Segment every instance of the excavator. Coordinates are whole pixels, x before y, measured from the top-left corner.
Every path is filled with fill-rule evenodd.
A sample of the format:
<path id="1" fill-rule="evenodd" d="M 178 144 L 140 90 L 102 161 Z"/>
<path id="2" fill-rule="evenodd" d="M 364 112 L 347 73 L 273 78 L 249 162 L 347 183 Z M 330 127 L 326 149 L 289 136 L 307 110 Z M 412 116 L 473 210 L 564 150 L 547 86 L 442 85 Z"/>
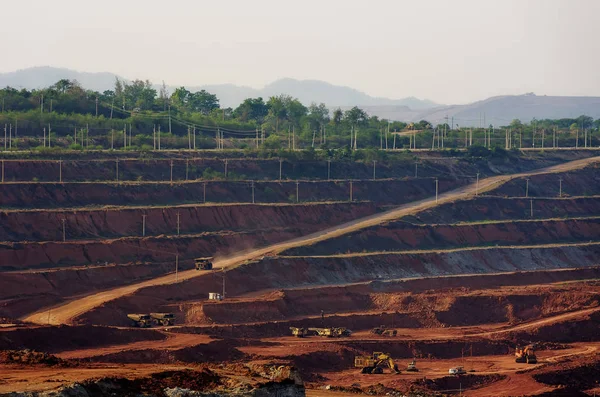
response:
<path id="1" fill-rule="evenodd" d="M 382 374 L 384 367 L 388 367 L 392 373 L 400 374 L 398 367 L 394 362 L 390 355 L 382 352 L 375 352 L 370 356 L 355 356 L 354 366 L 362 369 L 360 373 L 367 374 Z"/>
<path id="2" fill-rule="evenodd" d="M 534 345 L 529 345 L 523 348 L 517 347 L 515 351 L 515 363 L 520 363 L 537 364 L 537 359 L 534 349 Z"/>

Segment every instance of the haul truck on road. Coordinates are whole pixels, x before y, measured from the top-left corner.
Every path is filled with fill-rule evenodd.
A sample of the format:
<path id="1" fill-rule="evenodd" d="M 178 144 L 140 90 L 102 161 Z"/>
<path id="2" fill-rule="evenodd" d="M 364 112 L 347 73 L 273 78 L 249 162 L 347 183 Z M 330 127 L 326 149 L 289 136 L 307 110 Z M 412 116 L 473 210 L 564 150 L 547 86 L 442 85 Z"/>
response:
<path id="1" fill-rule="evenodd" d="M 212 260 L 215 258 L 211 257 L 203 257 L 199 258 L 195 258 L 195 269 L 198 270 L 211 270 L 213 269 L 213 265 Z"/>

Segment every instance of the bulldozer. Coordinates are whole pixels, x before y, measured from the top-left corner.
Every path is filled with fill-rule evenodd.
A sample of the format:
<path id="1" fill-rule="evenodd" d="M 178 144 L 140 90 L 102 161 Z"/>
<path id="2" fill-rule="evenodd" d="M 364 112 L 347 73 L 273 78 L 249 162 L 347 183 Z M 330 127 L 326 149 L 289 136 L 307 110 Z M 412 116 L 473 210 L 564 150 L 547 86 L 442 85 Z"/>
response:
<path id="1" fill-rule="evenodd" d="M 407 367 L 406 371 L 409 372 L 417 372 L 419 371 L 417 367 L 416 366 L 416 360 L 414 359 L 413 358 L 412 362 L 407 365 Z"/>
<path id="2" fill-rule="evenodd" d="M 374 334 L 379 335 L 391 337 L 397 335 L 397 330 L 393 329 L 388 329 L 384 326 L 383 325 L 378 327 L 373 328 L 370 332 Z"/>
<path id="3" fill-rule="evenodd" d="M 290 327 L 289 327 L 292 333 L 292 335 L 297 337 L 300 338 L 304 337 L 308 335 L 308 332 L 306 328 Z"/>
<path id="4" fill-rule="evenodd" d="M 150 316 L 153 320 L 156 325 L 161 325 L 166 326 L 173 325 L 175 321 L 175 318 L 173 313 L 150 313 Z"/>
<path id="5" fill-rule="evenodd" d="M 390 355 L 382 352 L 375 352 L 370 356 L 356 356 L 354 362 L 354 366 L 357 368 L 361 368 L 361 373 L 366 374 L 382 374 L 384 371 L 384 367 L 388 367 L 392 373 L 397 374 L 401 374 L 397 366 L 394 362 Z"/>
<path id="6" fill-rule="evenodd" d="M 315 333 L 319 336 L 326 337 L 341 337 L 350 336 L 352 332 L 346 328 L 340 327 L 331 327 L 329 328 L 309 328 L 308 331 Z"/>
<path id="7" fill-rule="evenodd" d="M 213 262 L 212 264 L 213 257 L 202 257 L 200 258 L 196 258 L 194 259 L 195 263 L 195 269 L 198 270 L 212 270 L 213 268 Z"/>
<path id="8" fill-rule="evenodd" d="M 520 363 L 537 364 L 537 359 L 534 349 L 534 345 L 529 345 L 523 348 L 517 347 L 515 351 L 515 363 Z"/>
<path id="9" fill-rule="evenodd" d="M 128 314 L 127 317 L 133 322 L 133 326 L 142 328 L 151 327 L 152 323 L 152 319 L 150 315 L 148 314 Z"/>

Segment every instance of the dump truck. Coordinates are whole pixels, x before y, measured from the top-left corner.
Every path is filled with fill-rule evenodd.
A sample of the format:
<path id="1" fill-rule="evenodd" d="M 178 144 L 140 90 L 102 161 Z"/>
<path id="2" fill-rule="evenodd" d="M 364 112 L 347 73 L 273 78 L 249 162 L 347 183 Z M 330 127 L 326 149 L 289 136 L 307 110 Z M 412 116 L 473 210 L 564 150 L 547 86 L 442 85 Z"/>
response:
<path id="1" fill-rule="evenodd" d="M 413 358 L 412 362 L 407 365 L 407 367 L 406 371 L 409 372 L 417 372 L 419 371 L 417 367 L 416 366 L 416 360 L 414 359 Z"/>
<path id="2" fill-rule="evenodd" d="M 348 329 L 343 327 L 331 327 L 329 328 L 309 328 L 308 331 L 316 333 L 318 336 L 327 337 L 339 337 L 350 336 L 352 332 Z"/>
<path id="3" fill-rule="evenodd" d="M 370 332 L 377 335 L 387 336 L 391 337 L 397 335 L 397 330 L 393 329 L 388 329 L 384 326 L 383 325 L 378 327 L 373 328 Z"/>
<path id="4" fill-rule="evenodd" d="M 152 317 L 148 314 L 127 314 L 127 317 L 133 322 L 133 326 L 145 328 L 146 327 L 151 327 L 152 323 Z"/>
<path id="5" fill-rule="evenodd" d="M 150 315 L 156 325 L 162 325 L 164 326 L 173 325 L 175 321 L 175 317 L 173 313 L 150 313 Z"/>
<path id="6" fill-rule="evenodd" d="M 450 368 L 448 372 L 451 375 L 462 375 L 467 373 L 462 366 L 458 366 L 456 367 Z"/>
<path id="7" fill-rule="evenodd" d="M 390 355 L 382 352 L 375 352 L 370 356 L 355 356 L 354 365 L 357 368 L 361 368 L 361 373 L 366 374 L 382 374 L 385 367 L 389 368 L 392 373 L 399 374 L 400 372 L 397 366 L 394 362 Z"/>
<path id="8" fill-rule="evenodd" d="M 515 363 L 520 363 L 537 364 L 537 359 L 534 349 L 534 345 L 529 345 L 523 348 L 517 347 L 515 351 Z"/>
<path id="9" fill-rule="evenodd" d="M 304 337 L 308 335 L 308 331 L 306 328 L 296 327 L 289 327 L 293 336 L 300 337 L 298 338 Z"/>
<path id="10" fill-rule="evenodd" d="M 213 257 L 202 257 L 200 258 L 195 258 L 195 266 L 196 270 L 212 270 L 213 268 L 213 262 L 212 264 Z"/>

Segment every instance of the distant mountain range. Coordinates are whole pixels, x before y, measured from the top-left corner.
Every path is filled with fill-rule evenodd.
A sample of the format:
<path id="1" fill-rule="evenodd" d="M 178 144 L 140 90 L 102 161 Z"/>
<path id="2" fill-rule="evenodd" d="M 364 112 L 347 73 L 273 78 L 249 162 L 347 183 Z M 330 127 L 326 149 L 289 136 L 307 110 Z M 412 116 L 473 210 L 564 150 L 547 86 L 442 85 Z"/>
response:
<path id="1" fill-rule="evenodd" d="M 372 97 L 360 91 L 347 87 L 333 85 L 322 81 L 312 80 L 298 80 L 286 78 L 271 83 L 260 89 L 230 84 L 224 84 L 193 86 L 185 86 L 189 91 L 197 91 L 204 89 L 216 95 L 219 99 L 222 107 L 236 107 L 245 99 L 251 97 L 262 97 L 266 99 L 272 96 L 283 94 L 289 95 L 298 99 L 307 106 L 310 102 L 325 103 L 330 107 L 364 105 L 387 105 L 408 106 L 414 109 L 421 109 L 432 108 L 440 105 L 431 101 L 410 97 L 396 100 L 392 99 Z M 80 72 L 68 69 L 49 67 L 34 67 L 9 73 L 0 74 L 0 87 L 11 86 L 15 88 L 37 89 L 46 87 L 55 83 L 61 79 L 77 80 L 83 87 L 100 92 L 114 88 L 115 78 L 128 81 L 129 79 L 110 73 L 96 73 Z M 176 87 L 168 87 L 172 92 Z"/>
<path id="2" fill-rule="evenodd" d="M 322 81 L 312 80 L 298 80 L 286 78 L 278 80 L 260 89 L 230 84 L 195 86 L 186 86 L 190 91 L 206 90 L 218 96 L 222 107 L 236 107 L 245 99 L 251 97 L 262 97 L 266 99 L 274 95 L 285 94 L 297 98 L 306 105 L 312 102 L 325 103 L 331 109 L 339 107 L 345 110 L 357 105 L 372 115 L 392 120 L 409 121 L 426 120 L 434 124 L 454 122 L 454 126 L 506 125 L 516 118 L 526 123 L 534 118 L 541 119 L 574 118 L 583 114 L 600 119 L 600 97 L 539 96 L 532 94 L 493 97 L 466 105 L 439 105 L 432 101 L 409 97 L 402 99 L 393 99 L 374 97 L 349 87 L 333 85 Z M 116 77 L 126 80 L 112 73 L 95 73 L 79 72 L 67 69 L 50 67 L 35 67 L 8 73 L 0 74 L 0 87 L 7 86 L 30 89 L 47 87 L 62 79 L 77 80 L 83 87 L 98 91 L 113 89 Z M 171 91 L 176 87 L 168 87 Z"/>

